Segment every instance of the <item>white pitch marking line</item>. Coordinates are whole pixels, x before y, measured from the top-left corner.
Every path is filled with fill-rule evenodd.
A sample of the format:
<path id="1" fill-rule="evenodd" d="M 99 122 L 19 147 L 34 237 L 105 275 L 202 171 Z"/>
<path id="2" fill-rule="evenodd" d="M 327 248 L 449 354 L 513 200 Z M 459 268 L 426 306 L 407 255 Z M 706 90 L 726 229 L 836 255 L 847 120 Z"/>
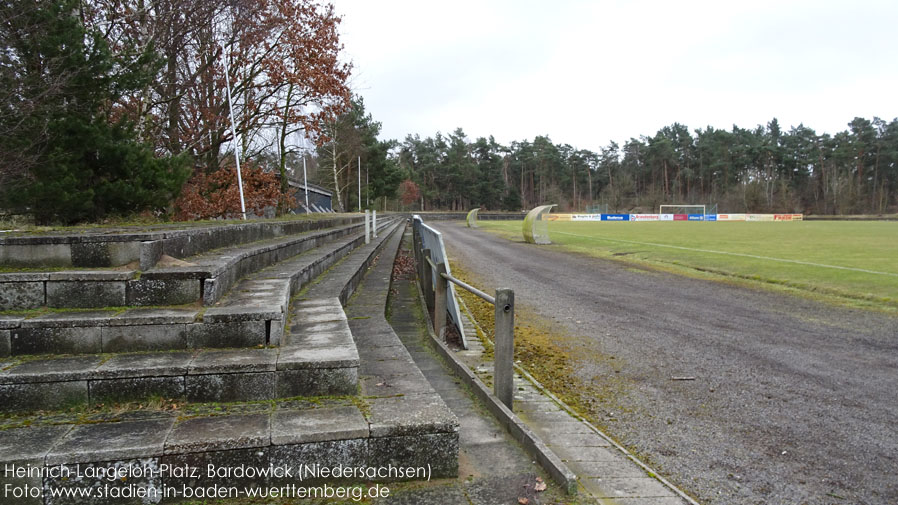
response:
<path id="1" fill-rule="evenodd" d="M 823 264 L 801 261 L 747 254 L 692 248 L 663 244 L 633 241 L 619 239 L 615 239 L 587 236 L 565 232 L 555 231 L 551 233 L 567 235 L 595 240 L 617 242 L 668 248 L 699 252 L 736 256 L 789 263 L 826 268 L 845 270 L 872 274 L 898 277 L 898 274 L 850 267 Z"/>

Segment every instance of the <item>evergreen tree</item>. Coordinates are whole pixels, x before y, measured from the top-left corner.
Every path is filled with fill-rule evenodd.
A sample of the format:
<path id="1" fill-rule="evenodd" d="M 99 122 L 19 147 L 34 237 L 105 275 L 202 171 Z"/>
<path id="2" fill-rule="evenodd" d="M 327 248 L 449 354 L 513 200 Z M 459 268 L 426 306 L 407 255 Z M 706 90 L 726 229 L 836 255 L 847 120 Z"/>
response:
<path id="1" fill-rule="evenodd" d="M 397 145 L 394 140 L 380 141 L 375 138 L 373 143 L 367 146 L 367 163 L 369 178 L 368 192 L 372 201 L 379 198 L 392 199 L 397 198 L 399 186 L 403 179 L 402 173 L 395 159 L 389 157 L 389 151 Z"/>
<path id="2" fill-rule="evenodd" d="M 101 34 L 86 30 L 79 16 L 79 2 L 75 0 L 57 0 L 42 2 L 11 0 L 3 3 L 0 33 L 4 50 L 0 65 L 0 83 L 4 88 L 0 110 L 0 153 L 21 161 L 16 168 L 3 174 L 3 205 L 30 211 L 40 224 L 55 221 L 67 223 L 99 219 L 112 214 L 122 214 L 165 208 L 177 194 L 190 173 L 182 158 L 156 158 L 151 146 L 138 141 L 134 129 L 125 112 L 112 106 L 124 93 L 140 88 L 153 77 L 158 62 L 151 51 L 134 52 L 125 50 L 113 55 Z"/>

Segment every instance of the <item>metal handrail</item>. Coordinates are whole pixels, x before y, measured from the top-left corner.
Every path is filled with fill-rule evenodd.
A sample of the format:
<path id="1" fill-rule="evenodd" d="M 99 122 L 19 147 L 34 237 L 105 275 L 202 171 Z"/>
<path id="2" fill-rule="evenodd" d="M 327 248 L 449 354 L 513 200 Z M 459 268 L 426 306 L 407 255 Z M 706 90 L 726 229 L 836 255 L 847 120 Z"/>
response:
<path id="1" fill-rule="evenodd" d="M 495 297 L 494 297 L 454 277 L 450 274 L 442 273 L 441 277 L 454 284 L 461 287 L 483 299 L 495 306 L 496 302 Z M 425 259 L 430 265 L 433 270 L 437 272 L 438 267 L 429 257 L 425 257 Z"/>
<path id="2" fill-rule="evenodd" d="M 481 291 L 474 287 L 467 284 L 460 280 L 455 278 L 449 274 L 442 274 L 442 277 L 448 281 L 453 283 L 465 289 L 475 295 L 483 299 L 493 305 L 497 304 L 495 298 L 482 291 Z"/>
<path id="3" fill-rule="evenodd" d="M 419 268 L 418 276 L 421 281 L 421 289 L 427 303 L 433 307 L 434 330 L 438 337 L 442 338 L 446 327 L 447 299 L 451 292 L 448 282 L 463 288 L 493 305 L 495 309 L 494 334 L 494 390 L 496 395 L 509 409 L 513 408 L 514 381 L 513 377 L 514 345 L 514 291 L 506 288 L 498 288 L 494 297 L 448 274 L 446 263 L 435 263 L 430 256 L 430 249 L 423 248 L 415 228 L 414 249 Z"/>

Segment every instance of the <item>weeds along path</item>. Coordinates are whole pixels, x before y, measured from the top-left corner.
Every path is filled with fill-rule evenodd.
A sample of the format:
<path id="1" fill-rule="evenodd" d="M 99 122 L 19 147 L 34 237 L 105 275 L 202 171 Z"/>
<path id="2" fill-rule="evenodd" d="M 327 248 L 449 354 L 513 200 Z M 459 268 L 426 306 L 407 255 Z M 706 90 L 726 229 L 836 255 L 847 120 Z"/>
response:
<path id="1" fill-rule="evenodd" d="M 582 400 L 591 419 L 705 504 L 802 503 L 898 504 L 898 481 L 894 476 L 898 435 L 898 318 L 857 310 L 842 309 L 788 296 L 634 268 L 616 262 L 560 252 L 551 246 L 534 246 L 511 241 L 456 223 L 428 223 L 443 232 L 450 257 L 482 288 L 508 287 L 515 290 L 519 314 L 532 316 L 555 334 L 555 344 L 568 349 L 570 382 L 583 385 Z"/>

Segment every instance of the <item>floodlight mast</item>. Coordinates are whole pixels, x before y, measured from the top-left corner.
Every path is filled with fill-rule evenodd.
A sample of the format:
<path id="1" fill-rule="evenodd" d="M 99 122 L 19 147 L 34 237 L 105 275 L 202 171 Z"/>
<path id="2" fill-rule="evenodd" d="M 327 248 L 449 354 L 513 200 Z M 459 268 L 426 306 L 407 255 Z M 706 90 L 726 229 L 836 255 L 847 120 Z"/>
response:
<path id="1" fill-rule="evenodd" d="M 229 111 L 232 135 L 232 139 L 235 155 L 235 159 L 240 197 L 242 219 L 246 221 L 246 214 L 245 203 L 242 179 L 240 163 L 240 155 L 235 126 L 232 98 L 229 81 L 229 65 L 226 60 L 224 72 L 226 80 L 226 87 L 229 107 Z M 223 43 L 221 46 L 223 54 L 227 51 Z"/>
<path id="2" fill-rule="evenodd" d="M 302 147 L 303 163 L 303 181 L 305 197 L 305 205 L 306 213 L 311 213 L 311 209 L 309 206 L 308 185 L 307 178 L 306 159 L 307 155 L 307 147 L 306 143 L 307 139 L 307 132 L 304 125 L 303 128 L 303 135 L 301 138 Z M 300 114 L 304 114 L 303 106 L 300 106 Z"/>

